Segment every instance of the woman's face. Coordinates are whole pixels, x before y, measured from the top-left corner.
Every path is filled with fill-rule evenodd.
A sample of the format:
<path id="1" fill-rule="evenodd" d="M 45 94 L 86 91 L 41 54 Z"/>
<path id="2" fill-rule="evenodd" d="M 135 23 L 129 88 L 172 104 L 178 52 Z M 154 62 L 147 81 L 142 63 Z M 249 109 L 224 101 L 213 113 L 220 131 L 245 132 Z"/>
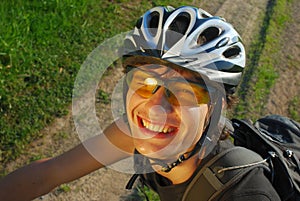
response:
<path id="1" fill-rule="evenodd" d="M 209 111 L 209 96 L 207 91 L 201 86 L 194 83 L 199 82 L 196 76 L 190 72 L 181 70 L 175 70 L 164 66 L 147 64 L 130 71 L 127 75 L 127 81 L 129 88 L 126 99 L 127 105 L 127 111 L 128 119 L 135 146 L 138 152 L 149 157 L 162 159 L 167 161 L 176 159 L 179 155 L 192 149 L 201 136 L 203 132 Z"/>

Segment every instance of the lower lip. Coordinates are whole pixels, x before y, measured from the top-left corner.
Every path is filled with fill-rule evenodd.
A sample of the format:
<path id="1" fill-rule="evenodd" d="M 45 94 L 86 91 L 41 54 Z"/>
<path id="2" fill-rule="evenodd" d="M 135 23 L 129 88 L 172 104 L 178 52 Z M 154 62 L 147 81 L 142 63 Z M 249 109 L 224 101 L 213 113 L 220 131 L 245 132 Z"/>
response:
<path id="1" fill-rule="evenodd" d="M 175 135 L 176 135 L 176 134 L 178 130 L 176 129 L 175 129 L 171 132 L 166 133 L 162 132 L 158 132 L 152 131 L 144 127 L 140 118 L 139 119 L 139 127 L 141 131 L 144 135 L 149 136 L 153 138 L 157 138 L 162 139 L 171 137 Z"/>

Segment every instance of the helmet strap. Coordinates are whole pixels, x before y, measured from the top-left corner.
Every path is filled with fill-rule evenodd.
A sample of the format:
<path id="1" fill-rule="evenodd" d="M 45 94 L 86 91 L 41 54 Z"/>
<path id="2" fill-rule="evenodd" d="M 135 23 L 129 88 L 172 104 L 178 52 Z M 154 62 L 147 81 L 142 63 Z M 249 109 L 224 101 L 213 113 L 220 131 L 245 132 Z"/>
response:
<path id="1" fill-rule="evenodd" d="M 147 157 L 150 159 L 155 162 L 150 164 L 152 165 L 160 165 L 161 167 L 161 171 L 165 172 L 169 172 L 175 167 L 187 160 L 191 158 L 193 156 L 199 152 L 206 137 L 206 133 L 208 129 L 205 129 L 205 131 L 199 140 L 195 145 L 193 149 L 190 151 L 180 155 L 177 160 L 171 163 L 167 163 L 162 160 Z"/>

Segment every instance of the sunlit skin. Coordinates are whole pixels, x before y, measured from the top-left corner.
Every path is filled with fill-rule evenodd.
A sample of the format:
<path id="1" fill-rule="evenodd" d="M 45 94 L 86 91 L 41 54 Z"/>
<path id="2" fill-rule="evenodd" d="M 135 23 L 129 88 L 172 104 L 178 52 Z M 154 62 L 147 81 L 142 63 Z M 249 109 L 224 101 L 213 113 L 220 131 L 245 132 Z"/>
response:
<path id="1" fill-rule="evenodd" d="M 175 105 L 170 102 L 165 93 L 165 87 L 160 87 L 151 97 L 147 98 L 142 97 L 136 93 L 130 87 L 127 96 L 127 107 L 128 119 L 134 141 L 135 148 L 142 154 L 154 158 L 162 159 L 168 162 L 172 162 L 177 159 L 179 155 L 185 153 L 193 148 L 202 135 L 207 117 L 209 113 L 209 104 L 204 104 L 180 105 Z M 192 81 L 196 81 L 195 76 L 191 73 L 184 71 L 180 72 L 172 70 L 164 66 L 159 66 L 159 68 L 147 68 L 147 66 L 143 66 L 143 68 L 161 75 L 161 77 L 168 79 L 168 78 L 181 77 Z M 179 178 L 178 170 L 183 169 L 185 173 L 187 168 L 194 170 L 197 166 L 199 159 L 195 157 L 189 162 L 187 161 L 167 174 L 167 177 L 170 176 L 174 183 L 180 183 L 188 178 Z M 176 178 L 171 174 L 177 172 Z M 162 132 L 155 131 L 160 129 Z M 146 82 L 150 82 L 148 79 Z"/>

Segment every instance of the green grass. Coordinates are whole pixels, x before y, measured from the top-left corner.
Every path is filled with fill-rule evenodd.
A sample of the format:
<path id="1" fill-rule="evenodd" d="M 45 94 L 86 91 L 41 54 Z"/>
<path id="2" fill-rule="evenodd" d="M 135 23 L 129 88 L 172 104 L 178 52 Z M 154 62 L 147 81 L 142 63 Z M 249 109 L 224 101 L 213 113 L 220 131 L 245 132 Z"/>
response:
<path id="1" fill-rule="evenodd" d="M 238 118 L 245 118 L 256 119 L 263 115 L 268 95 L 278 76 L 276 70 L 276 66 L 281 62 L 279 61 L 281 48 L 280 39 L 287 23 L 290 19 L 289 11 L 290 7 L 289 0 L 278 0 L 276 1 L 270 1 L 267 13 L 264 17 L 263 23 L 261 31 L 251 45 L 248 57 L 248 62 L 247 69 L 243 78 L 242 84 L 238 90 L 238 94 L 240 98 L 240 103 L 235 109 L 234 115 Z"/>
<path id="2" fill-rule="evenodd" d="M 139 186 L 137 187 L 138 193 L 139 198 L 143 201 L 147 201 L 147 199 L 148 197 L 148 200 L 153 201 L 160 201 L 159 195 L 146 186 Z"/>
<path id="3" fill-rule="evenodd" d="M 78 70 L 88 54 L 104 40 L 122 32 L 130 30 L 139 16 L 148 9 L 157 5 L 169 5 L 178 6 L 184 4 L 191 4 L 192 1 L 150 1 L 142 0 L 133 2 L 129 0 L 103 1 L 92 0 L 88 1 L 82 0 L 36 0 L 30 1 L 22 0 L 0 1 L 0 111 L 0 163 L 5 163 L 17 157 L 25 149 L 27 144 L 39 137 L 39 131 L 51 122 L 54 118 L 63 116 L 68 112 L 67 108 L 71 103 L 73 85 Z M 103 100 L 107 102 L 106 94 L 99 94 Z"/>

